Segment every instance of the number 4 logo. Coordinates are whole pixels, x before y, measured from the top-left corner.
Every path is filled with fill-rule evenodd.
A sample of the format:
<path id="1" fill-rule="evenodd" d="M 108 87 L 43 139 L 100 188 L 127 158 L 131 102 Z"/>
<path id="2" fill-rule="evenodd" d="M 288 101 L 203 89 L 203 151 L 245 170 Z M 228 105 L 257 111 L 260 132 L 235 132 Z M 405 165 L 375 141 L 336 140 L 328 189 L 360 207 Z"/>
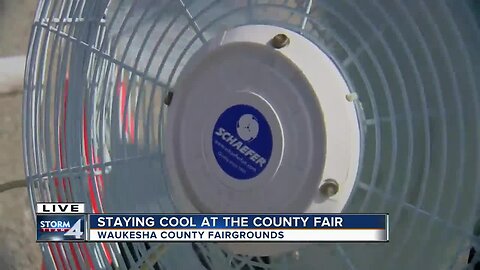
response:
<path id="1" fill-rule="evenodd" d="M 84 234 L 81 229 L 81 219 L 79 219 L 65 234 L 64 232 L 64 236 L 72 236 L 76 239 L 82 239 L 83 234 Z"/>

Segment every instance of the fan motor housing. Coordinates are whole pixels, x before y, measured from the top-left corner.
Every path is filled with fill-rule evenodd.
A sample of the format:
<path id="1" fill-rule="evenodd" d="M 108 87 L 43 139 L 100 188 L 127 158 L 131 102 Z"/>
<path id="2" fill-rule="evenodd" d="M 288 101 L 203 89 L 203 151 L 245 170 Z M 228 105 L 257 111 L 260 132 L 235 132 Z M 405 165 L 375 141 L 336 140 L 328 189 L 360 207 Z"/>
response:
<path id="1" fill-rule="evenodd" d="M 165 141 L 166 166 L 173 199 L 179 212 L 236 213 L 328 213 L 341 212 L 350 196 L 357 173 L 360 154 L 360 132 L 354 101 L 348 98 L 351 93 L 345 80 L 333 61 L 316 45 L 298 33 L 280 27 L 265 25 L 246 25 L 229 30 L 209 41 L 188 61 L 178 79 L 168 110 Z M 233 245 L 233 251 L 245 254 L 266 255 L 287 249 L 256 245 L 253 251 L 250 245 Z M 320 192 L 323 183 L 331 184 L 333 179 L 337 186 L 335 194 Z M 280 36 L 288 38 L 281 46 L 272 44 L 273 38 Z"/>

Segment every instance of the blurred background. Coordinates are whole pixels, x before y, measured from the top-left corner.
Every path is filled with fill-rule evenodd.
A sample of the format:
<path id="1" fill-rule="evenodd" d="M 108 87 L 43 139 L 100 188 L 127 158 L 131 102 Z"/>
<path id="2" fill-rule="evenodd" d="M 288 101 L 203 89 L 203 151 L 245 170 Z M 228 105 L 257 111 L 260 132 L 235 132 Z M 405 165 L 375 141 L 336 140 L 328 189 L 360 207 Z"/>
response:
<path id="1" fill-rule="evenodd" d="M 0 192 L 0 270 L 21 269 L 40 269 L 41 263 L 40 251 L 35 241 L 35 234 L 30 207 L 27 203 L 28 197 L 26 188 L 22 187 Z M 21 125 L 22 87 L 17 85 L 13 86 L 5 86 L 0 83 L 0 190 L 12 181 L 24 179 L 24 174 L 22 154 L 22 130 Z M 19 56 L 25 56 L 37 0 L 0 0 L 0 78 L 14 68 L 5 62 L 6 57 Z"/>

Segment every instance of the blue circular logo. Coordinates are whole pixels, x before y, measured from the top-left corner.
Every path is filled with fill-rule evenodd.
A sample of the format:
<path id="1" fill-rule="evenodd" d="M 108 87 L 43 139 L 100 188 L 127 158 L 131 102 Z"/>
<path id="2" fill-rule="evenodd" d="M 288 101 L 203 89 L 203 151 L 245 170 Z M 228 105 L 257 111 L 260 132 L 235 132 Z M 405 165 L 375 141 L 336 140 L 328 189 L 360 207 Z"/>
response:
<path id="1" fill-rule="evenodd" d="M 233 106 L 224 111 L 220 116 L 215 125 L 212 137 L 213 152 L 217 162 L 224 172 L 235 179 L 244 180 L 250 179 L 255 177 L 263 171 L 267 165 L 271 156 L 273 146 L 271 129 L 266 119 L 258 110 L 251 106 L 242 104 Z"/>

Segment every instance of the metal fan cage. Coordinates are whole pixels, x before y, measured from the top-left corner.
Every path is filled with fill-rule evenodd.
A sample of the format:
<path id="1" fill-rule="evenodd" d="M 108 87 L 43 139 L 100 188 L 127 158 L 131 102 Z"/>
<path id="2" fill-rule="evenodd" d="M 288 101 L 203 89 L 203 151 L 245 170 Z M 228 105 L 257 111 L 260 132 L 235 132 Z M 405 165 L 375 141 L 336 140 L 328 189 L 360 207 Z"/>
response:
<path id="1" fill-rule="evenodd" d="M 473 251 L 479 244 L 473 227 L 479 215 L 480 200 L 480 97 L 480 4 L 474 0 L 309 1 L 305 0 L 166 1 L 162 0 L 40 0 L 34 20 L 26 70 L 24 105 L 24 157 L 32 208 L 35 202 L 85 202 L 91 212 L 175 212 L 175 205 L 170 199 L 162 167 L 163 153 L 163 130 L 167 109 L 163 101 L 169 91 L 174 91 L 175 81 L 185 62 L 201 45 L 223 30 L 246 24 L 273 24 L 301 33 L 329 54 L 347 79 L 350 87 L 359 97 L 357 104 L 362 128 L 362 160 L 354 191 L 345 212 L 390 212 L 391 241 L 387 244 L 315 244 L 291 253 L 272 257 L 253 257 L 232 254 L 213 244 L 116 243 L 41 244 L 47 267 L 54 269 L 116 269 L 130 268 L 153 269 L 340 269 L 438 269 L 466 267 L 477 262 Z"/>

